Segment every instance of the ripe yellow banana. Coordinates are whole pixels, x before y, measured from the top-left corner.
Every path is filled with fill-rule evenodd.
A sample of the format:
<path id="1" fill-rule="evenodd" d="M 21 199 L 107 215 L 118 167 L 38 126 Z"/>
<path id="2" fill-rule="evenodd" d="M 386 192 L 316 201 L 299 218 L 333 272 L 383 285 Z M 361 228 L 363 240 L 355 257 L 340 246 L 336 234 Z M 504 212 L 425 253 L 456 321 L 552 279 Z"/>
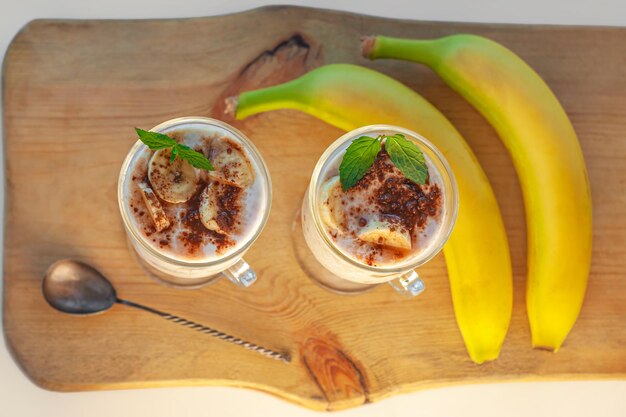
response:
<path id="1" fill-rule="evenodd" d="M 498 205 L 488 180 L 472 151 L 460 134 L 443 114 L 422 97 L 404 85 L 378 72 L 354 65 L 334 64 L 318 68 L 293 81 L 272 87 L 244 93 L 230 103 L 238 119 L 269 110 L 288 108 L 301 110 L 342 129 L 349 130 L 368 124 L 384 123 L 402 126 L 417 131 L 433 142 L 443 153 L 452 167 L 458 184 L 460 205 L 456 225 L 449 241 L 444 248 L 456 318 L 470 356 L 477 363 L 497 358 L 509 325 L 512 309 L 512 273 L 507 238 Z"/>
<path id="2" fill-rule="evenodd" d="M 482 37 L 470 35 L 455 35 L 433 40 L 411 40 L 380 37 L 364 39 L 363 52 L 369 58 L 397 58 L 426 64 L 439 74 L 443 80 L 478 109 L 493 126 L 509 151 L 519 176 L 525 202 L 528 233 L 528 260 L 527 307 L 533 346 L 558 350 L 576 321 L 583 302 L 590 269 L 592 242 L 592 208 L 589 184 L 583 155 L 574 129 L 557 98 L 536 72 L 519 57 L 502 45 Z"/>

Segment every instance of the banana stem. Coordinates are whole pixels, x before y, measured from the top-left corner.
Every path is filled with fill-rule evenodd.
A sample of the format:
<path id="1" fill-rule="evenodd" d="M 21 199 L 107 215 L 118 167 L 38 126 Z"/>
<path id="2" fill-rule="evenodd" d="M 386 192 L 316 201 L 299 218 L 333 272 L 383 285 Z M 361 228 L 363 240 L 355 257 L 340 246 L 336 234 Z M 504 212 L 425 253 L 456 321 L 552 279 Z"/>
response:
<path id="1" fill-rule="evenodd" d="M 367 37 L 363 38 L 361 45 L 363 56 L 372 60 L 383 58 L 401 59 L 425 64 L 432 67 L 436 66 L 441 57 L 441 50 L 440 45 L 445 38 L 430 40 L 418 40 L 397 38 L 382 36 L 379 35 L 374 37 Z"/>
<path id="2" fill-rule="evenodd" d="M 242 120 L 249 116 L 267 111 L 286 108 L 299 109 L 301 105 L 300 95 L 298 85 L 301 79 L 296 79 L 289 82 L 257 90 L 244 92 L 237 97 L 231 99 L 236 105 L 234 113 L 236 120 Z"/>

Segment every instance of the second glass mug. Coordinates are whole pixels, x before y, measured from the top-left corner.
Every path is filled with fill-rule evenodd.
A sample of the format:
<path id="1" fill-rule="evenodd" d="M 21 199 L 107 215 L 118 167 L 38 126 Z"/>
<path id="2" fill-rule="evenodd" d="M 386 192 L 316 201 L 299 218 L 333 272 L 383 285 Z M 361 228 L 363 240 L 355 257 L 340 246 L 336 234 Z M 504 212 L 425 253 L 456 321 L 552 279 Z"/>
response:
<path id="1" fill-rule="evenodd" d="M 347 133 L 330 145 L 320 158 L 314 169 L 309 186 L 305 194 L 301 210 L 302 232 L 308 248 L 322 268 L 314 268 L 318 271 L 325 267 L 327 273 L 309 273 L 314 280 L 331 291 L 345 294 L 361 292 L 386 282 L 403 295 L 416 296 L 424 290 L 424 283 L 414 269 L 430 260 L 441 250 L 451 234 L 458 213 L 458 191 L 453 174 L 447 162 L 439 150 L 421 135 L 404 128 L 388 125 L 372 125 L 360 128 Z M 328 168 L 336 164 L 337 158 L 341 156 L 353 140 L 362 136 L 392 135 L 400 133 L 419 147 L 439 173 L 443 184 L 443 200 L 440 231 L 435 242 L 425 250 L 389 266 L 371 266 L 351 258 L 338 248 L 326 232 L 318 209 L 320 188 Z"/>
<path id="2" fill-rule="evenodd" d="M 165 284 L 177 288 L 196 288 L 210 284 L 225 276 L 237 286 L 246 287 L 254 283 L 256 279 L 256 272 L 242 259 L 245 253 L 258 237 L 268 220 L 272 200 L 271 183 L 268 168 L 255 146 L 243 133 L 231 126 L 218 120 L 204 117 L 183 117 L 163 122 L 150 130 L 164 134 L 184 129 L 195 129 L 228 136 L 234 139 L 244 146 L 260 180 L 263 200 L 260 205 L 261 219 L 243 242 L 238 242 L 234 250 L 221 257 L 209 260 L 197 260 L 179 259 L 155 248 L 137 229 L 131 220 L 130 208 L 127 203 L 125 185 L 129 181 L 135 158 L 146 150 L 146 145 L 138 140 L 128 153 L 121 169 L 118 181 L 118 202 L 129 243 L 139 262 L 152 277 Z"/>

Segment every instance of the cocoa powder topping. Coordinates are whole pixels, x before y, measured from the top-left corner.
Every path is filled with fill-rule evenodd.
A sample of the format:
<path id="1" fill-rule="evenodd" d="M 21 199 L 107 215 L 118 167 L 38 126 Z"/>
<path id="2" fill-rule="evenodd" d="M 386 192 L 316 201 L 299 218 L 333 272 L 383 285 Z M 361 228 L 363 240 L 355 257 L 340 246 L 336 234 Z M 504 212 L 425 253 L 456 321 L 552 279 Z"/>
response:
<path id="1" fill-rule="evenodd" d="M 391 223 L 398 223 L 409 231 L 423 227 L 429 217 L 437 216 L 441 206 L 441 190 L 437 184 L 431 184 L 419 185 L 404 177 L 391 161 L 388 154 L 383 148 L 376 158 L 375 162 L 369 170 L 353 188 L 357 190 L 370 190 L 369 204 L 376 207 L 381 215 Z"/>

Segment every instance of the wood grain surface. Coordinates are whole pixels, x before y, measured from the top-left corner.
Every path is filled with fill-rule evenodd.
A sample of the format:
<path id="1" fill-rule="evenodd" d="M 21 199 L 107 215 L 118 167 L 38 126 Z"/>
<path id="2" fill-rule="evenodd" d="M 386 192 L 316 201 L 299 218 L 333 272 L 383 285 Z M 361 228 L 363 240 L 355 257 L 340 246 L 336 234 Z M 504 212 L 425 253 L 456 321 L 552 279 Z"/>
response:
<path id="1" fill-rule="evenodd" d="M 16 36 L 5 58 L 3 75 L 6 177 L 6 204 L 4 262 L 4 335 L 16 360 L 35 383 L 47 389 L 68 391 L 185 385 L 227 385 L 259 389 L 311 408 L 333 410 L 376 401 L 400 392 L 452 384 L 514 380 L 613 378 L 626 377 L 626 94 L 626 29 L 410 22 L 295 7 L 271 7 L 233 15 L 208 18 L 135 21 L 98 21 L 44 20 L 31 22 Z M 428 290 L 415 300 L 402 299 L 387 285 L 358 296 L 342 297 L 325 291 L 309 280 L 295 259 L 291 226 L 318 155 L 343 132 L 296 111 L 278 111 L 234 123 L 255 142 L 269 165 L 274 187 L 273 208 L 267 228 L 245 258 L 260 273 L 258 283 L 244 291 L 224 280 L 198 291 L 172 290 L 148 280 L 128 250 L 116 200 L 116 184 L 121 163 L 134 140 L 133 127 L 149 128 L 169 118 L 192 115 L 222 117 L 223 98 L 239 91 L 288 80 L 318 65 L 346 61 L 372 67 L 403 81 L 429 99 L 451 119 L 473 147 L 495 189 L 508 231 L 515 276 L 514 315 L 499 360 L 479 366 L 470 361 L 454 319 L 444 260 L 441 254 L 421 269 Z M 579 134 L 589 171 L 594 203 L 594 255 L 588 292 L 581 316 L 559 354 L 532 349 L 524 304 L 526 234 L 520 189 L 510 158 L 491 128 L 480 115 L 425 68 L 402 61 L 367 62 L 360 57 L 359 36 L 374 33 L 410 37 L 433 37 L 460 32 L 476 33 L 495 39 L 518 53 L 544 77 L 561 100 Z M 172 324 L 150 314 L 117 305 L 104 314 L 77 318 L 56 312 L 41 298 L 41 279 L 49 264 L 67 256 L 91 263 L 110 278 L 121 296 L 219 329 L 293 356 L 293 362 L 288 365 Z"/>

